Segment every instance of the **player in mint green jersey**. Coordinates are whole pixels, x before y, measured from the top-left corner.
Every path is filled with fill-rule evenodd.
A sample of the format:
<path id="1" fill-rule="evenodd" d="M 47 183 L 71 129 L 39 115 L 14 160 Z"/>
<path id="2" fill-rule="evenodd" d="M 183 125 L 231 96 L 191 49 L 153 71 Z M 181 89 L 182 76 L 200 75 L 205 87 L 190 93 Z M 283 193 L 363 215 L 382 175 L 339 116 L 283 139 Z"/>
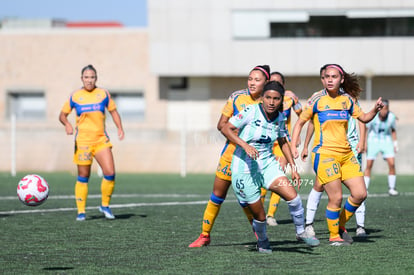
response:
<path id="1" fill-rule="evenodd" d="M 272 151 L 273 143 L 277 140 L 282 151 L 291 168 L 296 166 L 286 138 L 287 135 L 284 116 L 281 111 L 285 89 L 279 82 L 271 81 L 264 86 L 262 98 L 263 103 L 251 105 L 238 114 L 232 117 L 222 129 L 222 133 L 231 141 L 237 144 L 233 157 L 231 168 L 232 172 L 232 184 L 233 190 L 241 206 L 248 206 L 253 214 L 253 227 L 258 239 L 257 248 L 260 253 L 272 253 L 266 230 L 266 214 L 261 199 L 261 186 L 280 195 L 287 202 L 292 219 L 296 229 L 296 238 L 312 246 L 318 246 L 320 241 L 313 236 L 308 236 L 304 229 L 304 210 L 301 200 L 294 187 L 295 182 L 300 184 L 300 177 L 296 170 L 292 168 L 292 182 L 288 179 L 281 168 Z"/>
<path id="2" fill-rule="evenodd" d="M 371 171 L 375 159 L 379 153 L 382 153 L 382 157 L 387 161 L 389 169 L 388 178 L 389 196 L 399 195 L 395 188 L 396 184 L 395 157 L 395 154 L 398 150 L 398 146 L 396 130 L 396 118 L 395 114 L 389 111 L 389 100 L 383 100 L 385 106 L 367 126 L 367 165 L 364 176 L 367 187 L 370 182 Z"/>

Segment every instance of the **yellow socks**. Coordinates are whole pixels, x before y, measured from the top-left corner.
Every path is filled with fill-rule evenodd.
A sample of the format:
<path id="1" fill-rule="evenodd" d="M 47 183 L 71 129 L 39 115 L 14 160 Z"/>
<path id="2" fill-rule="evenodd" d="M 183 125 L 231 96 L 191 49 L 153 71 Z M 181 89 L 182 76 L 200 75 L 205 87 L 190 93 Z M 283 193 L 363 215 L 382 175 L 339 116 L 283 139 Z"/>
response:
<path id="1" fill-rule="evenodd" d="M 274 216 L 276 211 L 277 211 L 278 205 L 280 201 L 280 196 L 277 194 L 273 192 L 272 191 L 269 204 L 268 213 L 267 211 L 267 216 L 271 216 L 272 217 Z"/>
<path id="2" fill-rule="evenodd" d="M 115 183 L 114 178 L 114 176 L 104 176 L 101 183 L 101 190 L 102 198 L 101 205 L 105 207 L 109 206 L 110 201 L 113 193 Z"/>
<path id="3" fill-rule="evenodd" d="M 219 204 L 214 203 L 210 198 L 203 216 L 202 233 L 204 235 L 209 235 L 211 231 L 214 224 L 214 222 L 216 218 L 217 217 L 221 207 L 221 203 Z"/>
<path id="4" fill-rule="evenodd" d="M 75 185 L 75 195 L 77 208 L 78 210 L 78 214 L 87 212 L 86 211 L 86 203 L 88 192 L 88 183 L 82 182 L 78 180 Z"/>
<path id="5" fill-rule="evenodd" d="M 340 237 L 339 232 L 339 220 L 340 212 L 341 208 L 334 209 L 332 208 L 327 207 L 326 210 L 326 217 L 327 221 L 328 229 L 330 233 L 330 239 L 335 239 Z"/>
<path id="6" fill-rule="evenodd" d="M 356 204 L 351 201 L 349 197 L 348 197 L 347 201 L 346 201 L 342 210 L 340 214 L 339 223 L 340 228 L 343 229 L 345 226 L 346 222 L 348 222 L 350 218 L 354 215 L 356 210 L 360 205 L 361 204 Z"/>

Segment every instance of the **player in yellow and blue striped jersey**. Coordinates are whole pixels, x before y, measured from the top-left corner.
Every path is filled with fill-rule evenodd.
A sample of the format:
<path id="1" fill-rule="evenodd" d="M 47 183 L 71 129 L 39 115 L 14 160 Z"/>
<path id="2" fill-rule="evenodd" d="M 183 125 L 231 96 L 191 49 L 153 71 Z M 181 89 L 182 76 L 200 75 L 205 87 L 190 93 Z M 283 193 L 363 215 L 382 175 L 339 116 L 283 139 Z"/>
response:
<path id="1" fill-rule="evenodd" d="M 116 219 L 109 206 L 115 183 L 115 170 L 112 149 L 112 145 L 105 129 L 105 109 L 109 111 L 118 130 L 118 136 L 121 141 L 124 137 L 124 132 L 121 121 L 120 115 L 117 111 L 115 103 L 107 90 L 96 87 L 97 75 L 96 70 L 91 64 L 83 68 L 81 72 L 82 88 L 72 93 L 70 97 L 64 104 L 60 113 L 59 118 L 60 122 L 65 126 L 65 130 L 68 135 L 75 134 L 75 150 L 73 158 L 74 163 L 77 165 L 78 175 L 75 187 L 75 194 L 78 213 L 76 220 L 83 221 L 86 219 L 86 203 L 88 192 L 88 183 L 93 159 L 94 157 L 102 169 L 103 175 L 101 186 L 102 199 L 99 211 L 103 213 L 107 219 Z M 73 109 L 76 111 L 76 128 L 74 133 L 73 127 L 67 118 Z"/>

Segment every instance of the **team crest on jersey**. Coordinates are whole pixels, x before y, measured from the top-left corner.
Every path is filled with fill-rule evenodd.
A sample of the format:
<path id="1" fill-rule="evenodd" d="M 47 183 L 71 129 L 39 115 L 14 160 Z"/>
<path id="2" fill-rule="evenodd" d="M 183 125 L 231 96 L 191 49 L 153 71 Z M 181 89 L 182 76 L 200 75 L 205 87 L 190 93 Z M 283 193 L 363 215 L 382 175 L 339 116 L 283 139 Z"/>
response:
<path id="1" fill-rule="evenodd" d="M 345 101 L 342 102 L 342 107 L 344 110 L 347 109 L 347 105 Z"/>
<path id="2" fill-rule="evenodd" d="M 258 119 L 254 121 L 254 124 L 258 127 L 260 127 L 261 123 L 261 121 L 262 120 Z"/>
<path id="3" fill-rule="evenodd" d="M 324 108 L 325 110 L 330 109 L 329 105 L 326 105 Z"/>

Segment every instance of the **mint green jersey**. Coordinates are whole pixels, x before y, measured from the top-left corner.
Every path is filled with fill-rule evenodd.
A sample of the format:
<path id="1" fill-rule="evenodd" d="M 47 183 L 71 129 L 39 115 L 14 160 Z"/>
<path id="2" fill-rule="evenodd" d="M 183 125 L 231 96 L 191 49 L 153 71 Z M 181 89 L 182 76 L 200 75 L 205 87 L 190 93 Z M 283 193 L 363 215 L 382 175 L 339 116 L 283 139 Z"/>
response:
<path id="1" fill-rule="evenodd" d="M 256 148 L 259 154 L 258 159 L 254 160 L 250 158 L 247 154 L 241 147 L 237 146 L 233 156 L 232 165 L 232 173 L 261 173 L 271 162 L 276 161 L 272 151 L 273 145 L 278 138 L 287 136 L 287 129 L 285 123 L 285 118 L 281 111 L 273 121 L 268 120 L 264 110 L 261 104 L 255 104 L 247 107 L 239 114 L 230 118 L 229 122 L 239 129 L 239 137 L 250 145 Z"/>

